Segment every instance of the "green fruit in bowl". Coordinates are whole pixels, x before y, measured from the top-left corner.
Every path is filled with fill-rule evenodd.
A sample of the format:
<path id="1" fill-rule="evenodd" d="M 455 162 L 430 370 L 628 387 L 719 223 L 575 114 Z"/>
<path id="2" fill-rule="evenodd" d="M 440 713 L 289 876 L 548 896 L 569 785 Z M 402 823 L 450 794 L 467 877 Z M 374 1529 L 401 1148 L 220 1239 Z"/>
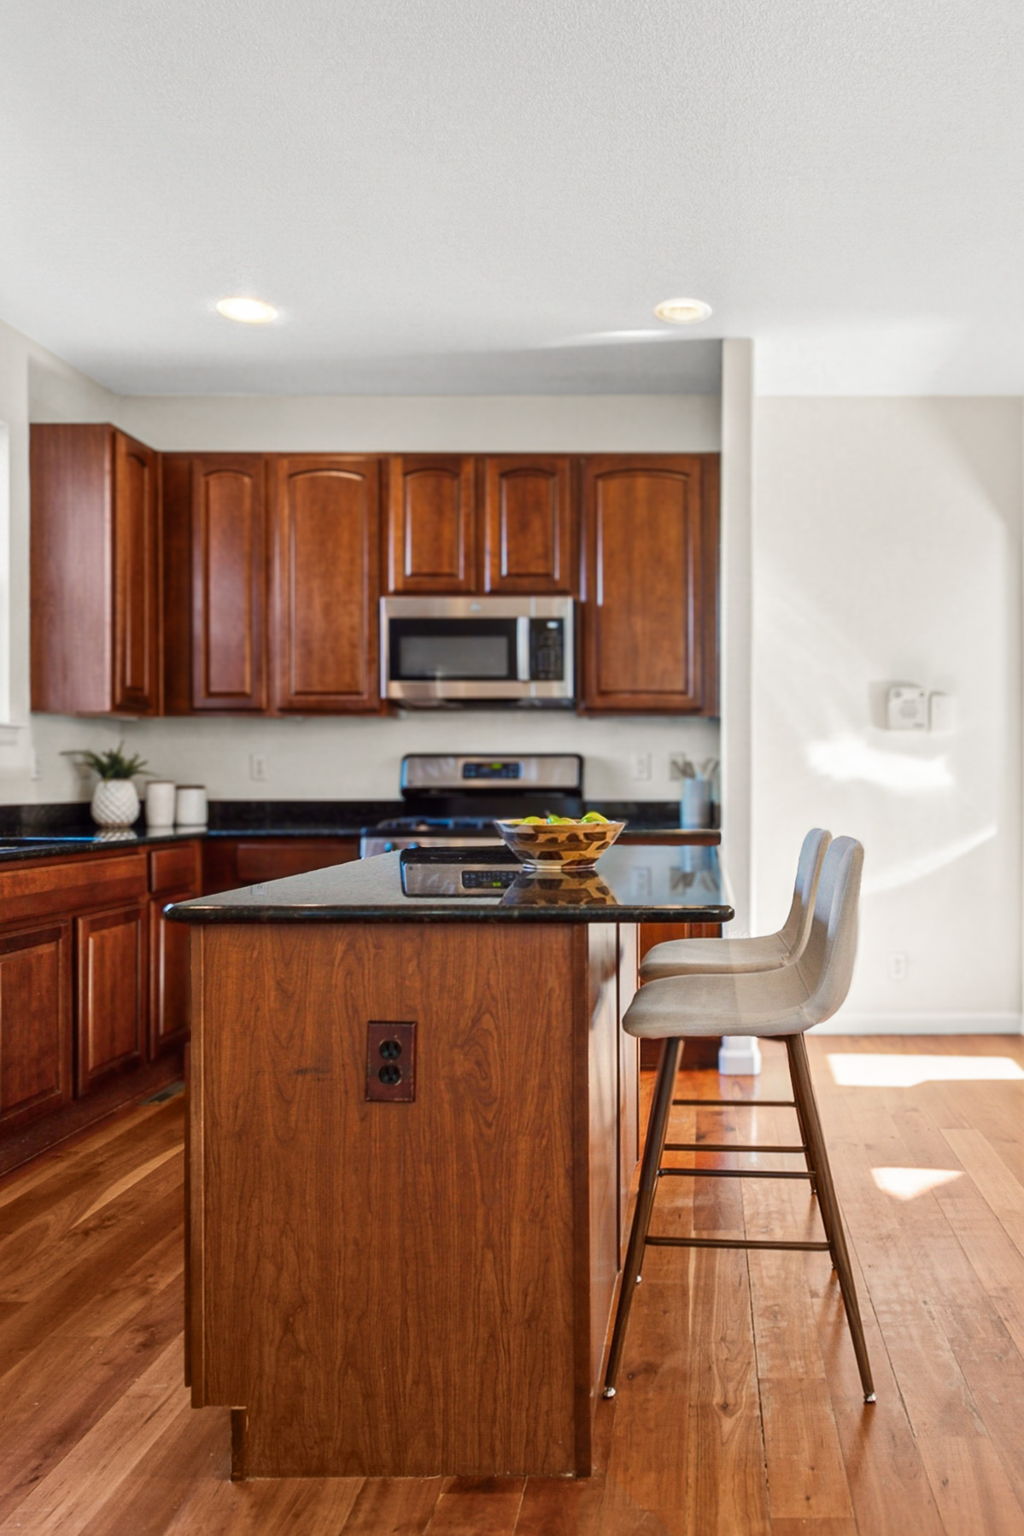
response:
<path id="1" fill-rule="evenodd" d="M 592 824 L 599 823 L 608 824 L 608 819 L 601 812 L 591 811 L 582 816 L 582 822 Z"/>

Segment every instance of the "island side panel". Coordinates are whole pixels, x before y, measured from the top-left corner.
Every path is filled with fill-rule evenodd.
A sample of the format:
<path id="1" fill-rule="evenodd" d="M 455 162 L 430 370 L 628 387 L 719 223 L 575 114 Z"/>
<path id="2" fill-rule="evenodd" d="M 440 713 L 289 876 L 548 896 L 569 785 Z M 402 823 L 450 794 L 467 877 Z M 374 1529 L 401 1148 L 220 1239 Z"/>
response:
<path id="1" fill-rule="evenodd" d="M 213 925 L 197 931 L 194 1112 L 203 1119 L 193 1138 L 193 1401 L 236 1406 L 236 1476 L 553 1474 L 589 1471 L 589 1402 L 580 1428 L 579 1340 L 592 1338 L 590 1276 L 579 1264 L 577 1235 L 589 1219 L 573 1169 L 590 1162 L 590 1127 L 579 1145 L 580 1001 L 588 996 L 586 928 L 553 924 Z M 365 1102 L 367 1021 L 416 1021 L 419 1043 L 414 1104 Z"/>

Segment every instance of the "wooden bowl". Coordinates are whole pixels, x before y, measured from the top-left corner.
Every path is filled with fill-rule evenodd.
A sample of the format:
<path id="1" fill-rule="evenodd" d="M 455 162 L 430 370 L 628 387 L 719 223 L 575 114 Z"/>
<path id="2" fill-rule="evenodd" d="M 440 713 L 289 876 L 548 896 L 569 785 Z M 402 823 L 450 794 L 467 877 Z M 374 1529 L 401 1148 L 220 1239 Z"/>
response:
<path id="1" fill-rule="evenodd" d="M 494 825 L 511 852 L 528 870 L 562 872 L 590 869 L 615 841 L 625 827 L 626 822 L 610 822 L 530 823 L 516 821 L 495 821 Z"/>

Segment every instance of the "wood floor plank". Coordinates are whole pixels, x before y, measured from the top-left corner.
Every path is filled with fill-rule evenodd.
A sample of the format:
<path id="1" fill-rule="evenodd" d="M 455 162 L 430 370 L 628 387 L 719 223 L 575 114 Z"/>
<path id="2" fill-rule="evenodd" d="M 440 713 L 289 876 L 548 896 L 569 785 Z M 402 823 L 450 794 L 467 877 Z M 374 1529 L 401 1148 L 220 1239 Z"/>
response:
<path id="1" fill-rule="evenodd" d="M 4 1433 L 0 1440 L 0 1516 L 6 1515 L 40 1482 L 50 1474 L 124 1397 L 154 1360 L 170 1347 L 177 1364 L 175 1386 L 181 1383 L 181 1279 L 174 1274 L 131 1321 L 110 1338 L 85 1342 L 79 1335 L 56 1332 L 22 1357 L 0 1383 L 4 1406 Z"/>
<path id="2" fill-rule="evenodd" d="M 242 1483 L 231 1483 L 226 1466 L 221 1463 L 215 1475 L 208 1475 L 160 1530 L 160 1536 L 177 1536 L 178 1532 L 200 1533 L 204 1536 L 322 1536 L 337 1536 L 349 1527 L 345 1524 L 362 1489 L 362 1479 L 260 1479 Z M 85 1536 L 120 1536 L 117 1526 L 81 1534 Z M 203 1410 L 221 1413 L 223 1430 L 224 1410 Z"/>
<path id="3" fill-rule="evenodd" d="M 921 1444 L 922 1455 L 936 1502 L 950 1536 L 1019 1536 L 1024 1529 L 1024 1507 L 1015 1495 L 1000 1459 L 990 1441 L 982 1436 L 960 1438 L 926 1437 Z"/>
<path id="4" fill-rule="evenodd" d="M 426 1528 L 426 1536 L 513 1536 L 525 1492 L 525 1478 L 476 1478 L 456 1477 L 448 1480 L 438 1500 L 432 1517 Z"/>
<path id="5" fill-rule="evenodd" d="M 29 1530 L 61 1532 L 61 1536 L 78 1536 L 129 1476 L 136 1464 L 168 1434 L 187 1397 L 180 1383 L 180 1351 L 177 1339 L 160 1352 L 149 1367 L 33 1488 L 5 1519 L 0 1531 Z"/>
<path id="6" fill-rule="evenodd" d="M 375 1478 L 365 1480 L 340 1531 L 342 1536 L 397 1536 L 423 1536 L 448 1479 L 436 1477 L 423 1479 Z M 189 1536 L 199 1536 L 198 1528 L 190 1527 Z"/>

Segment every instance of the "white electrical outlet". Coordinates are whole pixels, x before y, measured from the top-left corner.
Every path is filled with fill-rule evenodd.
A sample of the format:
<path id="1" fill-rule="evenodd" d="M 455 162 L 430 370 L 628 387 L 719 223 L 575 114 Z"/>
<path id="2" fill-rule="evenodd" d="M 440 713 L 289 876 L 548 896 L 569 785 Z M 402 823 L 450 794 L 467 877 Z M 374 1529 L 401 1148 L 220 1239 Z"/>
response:
<path id="1" fill-rule="evenodd" d="M 634 898 L 640 902 L 649 901 L 652 893 L 652 872 L 650 866 L 635 866 L 632 871 L 633 891 Z"/>
<path id="2" fill-rule="evenodd" d="M 630 766 L 631 776 L 634 781 L 650 781 L 652 777 L 652 758 L 650 752 L 633 752 L 630 757 Z"/>
<path id="3" fill-rule="evenodd" d="M 893 951 L 888 954 L 888 971 L 889 979 L 896 981 L 903 981 L 907 979 L 909 967 L 908 953 L 904 951 Z"/>
<path id="4" fill-rule="evenodd" d="M 252 781 L 259 782 L 265 782 L 268 777 L 266 756 L 254 753 L 249 755 L 249 776 Z"/>

